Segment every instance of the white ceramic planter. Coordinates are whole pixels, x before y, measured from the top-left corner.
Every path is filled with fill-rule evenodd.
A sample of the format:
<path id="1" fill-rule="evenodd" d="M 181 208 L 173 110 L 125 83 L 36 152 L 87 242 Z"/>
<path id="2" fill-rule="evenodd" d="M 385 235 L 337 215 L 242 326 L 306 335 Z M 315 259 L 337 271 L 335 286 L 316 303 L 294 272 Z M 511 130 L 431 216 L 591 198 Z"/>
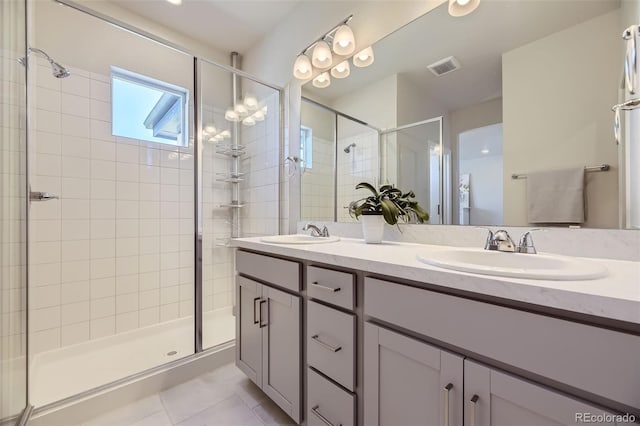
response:
<path id="1" fill-rule="evenodd" d="M 382 214 L 364 214 L 359 218 L 362 222 L 363 230 L 363 234 L 365 242 L 371 244 L 377 244 L 382 242 L 384 227 L 385 222 Z"/>

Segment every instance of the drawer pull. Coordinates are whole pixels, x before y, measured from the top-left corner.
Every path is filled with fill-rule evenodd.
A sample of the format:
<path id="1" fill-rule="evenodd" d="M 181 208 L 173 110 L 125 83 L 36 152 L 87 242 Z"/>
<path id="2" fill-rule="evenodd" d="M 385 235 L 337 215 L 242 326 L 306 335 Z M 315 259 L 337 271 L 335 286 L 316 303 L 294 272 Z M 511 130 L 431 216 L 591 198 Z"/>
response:
<path id="1" fill-rule="evenodd" d="M 342 424 L 341 423 L 335 424 L 333 423 L 329 420 L 323 415 L 319 412 L 319 405 L 315 405 L 311 410 L 313 414 L 317 416 L 320 420 L 328 426 L 342 426 Z"/>
<path id="2" fill-rule="evenodd" d="M 453 387 L 453 383 L 448 383 L 443 389 L 444 393 L 444 426 L 449 426 L 449 413 L 450 415 L 449 400 L 450 391 Z"/>
<path id="3" fill-rule="evenodd" d="M 337 288 L 326 286 L 321 284 L 320 285 L 318 281 L 315 281 L 311 283 L 312 285 L 324 290 L 331 292 L 336 292 L 340 291 L 341 288 L 339 287 L 335 287 Z"/>
<path id="4" fill-rule="evenodd" d="M 479 398 L 478 395 L 473 395 L 473 396 L 470 400 L 471 407 L 470 422 L 470 426 L 476 426 L 476 410 L 477 402 Z"/>
<path id="5" fill-rule="evenodd" d="M 343 348 L 341 346 L 335 347 L 328 344 L 319 339 L 319 335 L 316 334 L 311 337 L 313 340 L 324 348 L 335 353 L 339 351 Z"/>

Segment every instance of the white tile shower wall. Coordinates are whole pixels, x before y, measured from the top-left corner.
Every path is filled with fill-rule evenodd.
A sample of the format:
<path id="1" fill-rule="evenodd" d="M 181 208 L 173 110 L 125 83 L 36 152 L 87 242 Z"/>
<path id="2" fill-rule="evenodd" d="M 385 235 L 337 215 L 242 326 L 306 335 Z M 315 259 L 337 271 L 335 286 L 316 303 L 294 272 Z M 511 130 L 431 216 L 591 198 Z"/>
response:
<path id="1" fill-rule="evenodd" d="M 110 80 L 108 76 L 87 72 L 74 67 L 70 78 L 53 79 L 48 63 L 41 63 L 30 73 L 34 83 L 34 124 L 32 134 L 32 190 L 59 194 L 61 199 L 31 205 L 31 315 L 30 328 L 33 353 L 103 337 L 193 314 L 194 244 L 193 206 L 194 174 L 192 150 L 113 136 L 111 132 Z"/>
<path id="2" fill-rule="evenodd" d="M 216 148 L 220 147 L 213 141 L 204 140 L 202 150 L 202 205 L 203 271 L 203 311 L 207 312 L 212 310 L 231 307 L 233 303 L 233 285 L 234 269 L 232 259 L 232 249 L 228 246 L 228 241 L 231 236 L 231 210 L 220 206 L 230 202 L 232 184 L 224 180 L 230 177 L 231 165 L 229 157 L 216 153 Z M 228 130 L 233 133 L 232 125 L 224 119 L 224 111 L 207 106 L 203 106 L 203 122 L 205 126 L 215 126 L 219 131 Z M 226 139 L 220 144 L 230 144 L 230 139 Z"/>
<path id="3" fill-rule="evenodd" d="M 26 364 L 26 227 L 25 219 L 26 205 L 25 113 L 24 86 L 24 69 L 16 60 L 22 55 L 16 51 L 1 49 L 0 54 L 0 112 L 2 119 L 0 126 L 0 159 L 1 163 L 0 178 L 0 326 L 0 418 L 18 413 L 24 407 Z M 10 13 L 10 5 L 7 5 L 5 25 L 14 14 Z"/>
<path id="4" fill-rule="evenodd" d="M 243 237 L 277 234 L 279 229 L 279 127 L 280 123 L 279 112 L 279 98 L 278 93 L 274 93 L 262 100 L 262 105 L 267 105 L 268 113 L 264 121 L 259 122 L 250 127 L 239 125 L 240 144 L 246 146 L 246 155 L 241 157 L 240 168 L 245 174 L 245 180 L 241 186 L 241 202 L 244 206 L 240 211 L 240 219 L 241 233 Z"/>
<path id="5" fill-rule="evenodd" d="M 355 186 L 359 183 L 365 181 L 374 185 L 378 185 L 378 144 L 377 133 L 367 132 L 344 138 L 338 139 L 337 162 L 338 177 L 337 192 L 337 221 L 342 222 L 349 222 L 356 221 L 348 214 L 348 206 L 350 202 L 363 198 L 370 194 L 365 189 L 355 190 Z M 343 149 L 352 144 L 356 145 L 351 148 L 349 153 L 345 153 Z"/>
<path id="6" fill-rule="evenodd" d="M 312 168 L 302 169 L 302 181 L 301 218 L 308 220 L 315 220 L 332 221 L 334 216 L 333 207 L 333 197 L 334 181 L 333 170 L 334 146 L 332 141 L 327 140 L 317 137 L 313 137 L 312 145 L 313 149 Z"/>

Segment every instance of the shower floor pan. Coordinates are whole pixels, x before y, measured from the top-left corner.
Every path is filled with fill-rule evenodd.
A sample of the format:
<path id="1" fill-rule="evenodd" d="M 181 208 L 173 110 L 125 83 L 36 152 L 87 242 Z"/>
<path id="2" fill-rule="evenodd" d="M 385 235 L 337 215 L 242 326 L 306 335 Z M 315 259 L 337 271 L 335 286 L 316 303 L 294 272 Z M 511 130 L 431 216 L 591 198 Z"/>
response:
<path id="1" fill-rule="evenodd" d="M 194 350 L 194 317 L 187 317 L 146 327 L 115 335 L 41 353 L 34 356 L 31 367 L 31 383 L 30 388 L 31 404 L 38 407 L 72 396 L 159 365 L 190 355 Z M 203 313 L 203 348 L 207 348 L 231 341 L 235 338 L 235 321 L 230 307 Z"/>

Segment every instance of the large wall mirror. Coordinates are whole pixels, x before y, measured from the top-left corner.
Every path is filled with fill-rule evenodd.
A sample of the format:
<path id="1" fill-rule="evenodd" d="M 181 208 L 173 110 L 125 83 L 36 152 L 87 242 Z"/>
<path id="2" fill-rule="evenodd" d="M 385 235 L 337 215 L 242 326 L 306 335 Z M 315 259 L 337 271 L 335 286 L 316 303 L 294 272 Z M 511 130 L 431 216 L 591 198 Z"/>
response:
<path id="1" fill-rule="evenodd" d="M 314 171 L 302 177 L 302 198 L 319 205 L 318 191 L 326 190 L 324 219 L 352 220 L 342 213 L 351 196 L 354 201 L 359 193 L 347 193 L 346 185 L 361 180 L 395 183 L 404 190 L 413 188 L 431 214 L 430 223 L 525 226 L 535 224 L 527 194 L 528 176 L 571 168 L 584 169 L 584 221 L 576 223 L 585 227 L 613 228 L 630 226 L 624 215 L 640 190 L 628 187 L 628 169 L 638 169 L 620 147 L 639 138 L 638 134 L 618 146 L 614 140 L 612 106 L 624 100 L 623 77 L 624 43 L 620 34 L 633 22 L 637 9 L 636 0 L 483 0 L 476 11 L 462 18 L 452 18 L 445 3 L 374 44 L 375 62 L 367 68 L 352 67 L 349 78 L 332 79 L 330 86 L 320 90 L 309 83 L 303 87 L 302 124 L 306 131 L 323 135 L 326 154 L 314 153 Z M 340 114 L 361 124 L 341 135 Z M 312 112 L 322 108 L 337 115 L 326 118 L 323 130 Z M 320 219 L 309 201 L 301 210 L 301 219 Z M 428 66 L 444 62 L 440 76 Z M 311 174 L 318 175 L 318 182 L 312 182 Z M 319 188 L 330 183 L 334 188 Z"/>

